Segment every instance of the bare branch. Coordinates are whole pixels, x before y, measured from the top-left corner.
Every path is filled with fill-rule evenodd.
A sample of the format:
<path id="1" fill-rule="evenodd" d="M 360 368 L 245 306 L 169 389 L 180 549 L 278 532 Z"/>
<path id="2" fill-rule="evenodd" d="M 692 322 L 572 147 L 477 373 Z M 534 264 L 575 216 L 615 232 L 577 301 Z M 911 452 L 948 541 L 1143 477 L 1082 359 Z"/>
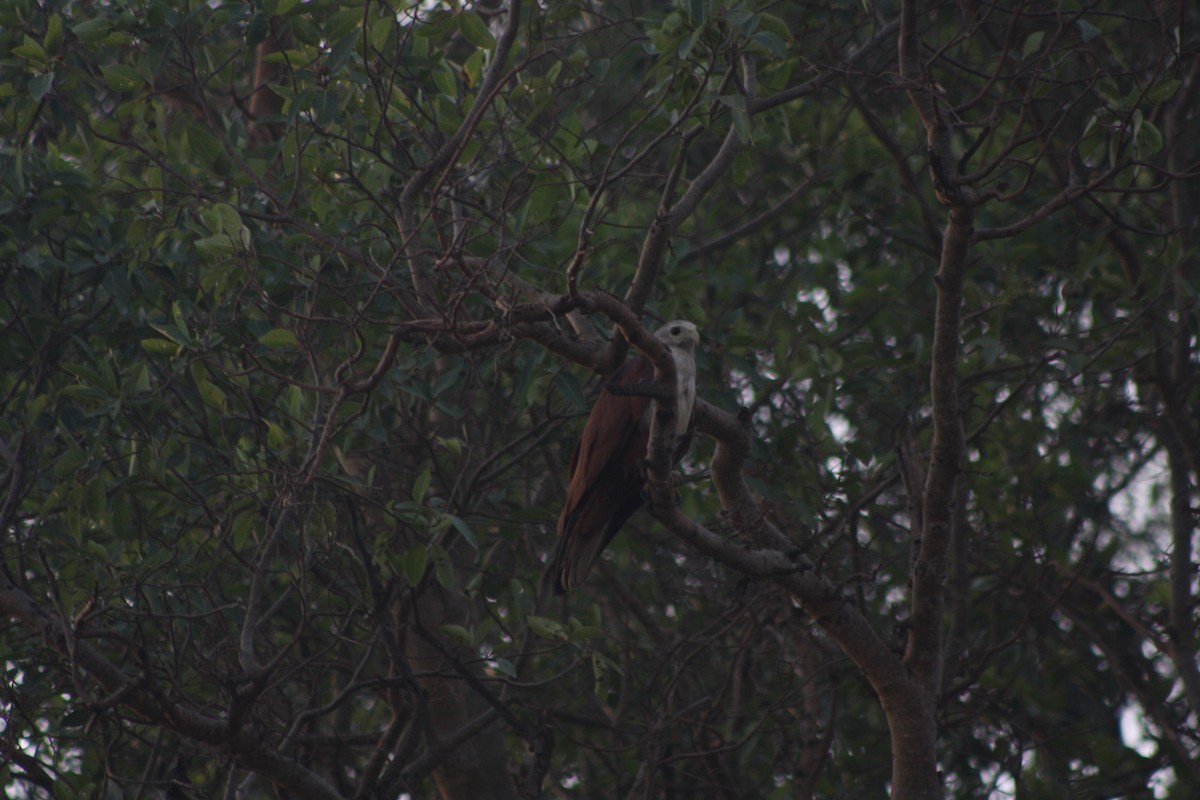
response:
<path id="1" fill-rule="evenodd" d="M 460 125 L 423 167 L 407 182 L 398 200 L 397 223 L 404 241 L 403 248 L 409 260 L 409 269 L 417 302 L 422 309 L 432 296 L 425 274 L 425 269 L 420 256 L 411 249 L 416 239 L 416 200 L 435 179 L 440 180 L 461 153 L 487 111 L 507 76 L 506 63 L 520 27 L 521 0 L 509 0 L 506 23 L 491 55 L 491 61 L 476 94 L 476 100 Z"/>
<path id="2" fill-rule="evenodd" d="M 0 612 L 22 624 L 51 648 L 65 656 L 71 651 L 93 679 L 111 693 L 122 692 L 123 705 L 146 720 L 172 729 L 184 736 L 202 743 L 228 750 L 242 764 L 279 788 L 307 800 L 341 800 L 341 795 L 320 776 L 295 760 L 285 757 L 267 745 L 262 736 L 249 725 L 232 732 L 224 720 L 197 712 L 184 705 L 170 701 L 152 682 L 137 686 L 141 679 L 127 674 L 100 654 L 93 646 L 84 641 L 74 641 L 72 648 L 66 647 L 69 634 L 55 617 L 35 603 L 27 594 L 4 581 L 0 586 Z"/>

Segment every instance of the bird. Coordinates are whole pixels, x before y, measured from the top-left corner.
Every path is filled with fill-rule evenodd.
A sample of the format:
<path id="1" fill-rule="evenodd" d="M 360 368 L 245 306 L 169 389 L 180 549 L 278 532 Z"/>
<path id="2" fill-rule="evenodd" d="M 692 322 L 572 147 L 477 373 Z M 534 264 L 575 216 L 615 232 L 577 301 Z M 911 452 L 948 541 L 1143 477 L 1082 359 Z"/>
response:
<path id="1" fill-rule="evenodd" d="M 547 573 L 557 596 L 581 585 L 599 556 L 622 526 L 644 504 L 645 465 L 652 411 L 651 397 L 621 390 L 654 381 L 654 363 L 643 354 L 617 368 L 593 406 L 570 461 L 566 499 L 557 524 L 559 539 Z M 697 325 L 685 320 L 674 320 L 660 327 L 654 335 L 670 350 L 676 366 L 675 464 L 689 446 L 696 389 L 695 347 L 700 343 Z"/>

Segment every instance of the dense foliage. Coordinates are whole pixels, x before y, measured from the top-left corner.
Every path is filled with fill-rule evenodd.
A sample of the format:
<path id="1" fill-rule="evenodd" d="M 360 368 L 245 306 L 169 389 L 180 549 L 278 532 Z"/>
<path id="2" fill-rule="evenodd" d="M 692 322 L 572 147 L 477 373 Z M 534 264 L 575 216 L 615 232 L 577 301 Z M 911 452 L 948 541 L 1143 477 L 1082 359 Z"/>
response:
<path id="1" fill-rule="evenodd" d="M 125 4 L 15 0 L 0 6 L 0 774 L 10 797 L 754 797 L 933 797 L 910 788 L 931 777 L 948 798 L 1191 797 L 1200 791 L 1195 537 L 1200 470 L 1197 244 L 1200 227 L 1200 10 L 1188 2 L 795 2 L 352 3 L 347 0 Z M 583 588 L 560 602 L 540 590 L 572 447 L 589 404 L 642 322 L 678 317 L 700 325 L 700 431 L 675 483 L 679 512 L 731 546 L 691 538 L 673 508 L 635 516 Z M 904 741 L 928 751 L 913 784 L 891 758 Z M 754 502 L 751 514 L 717 483 L 724 468 Z M 888 690 L 901 686 L 929 708 L 902 708 Z M 905 733 L 914 720 L 937 732 L 928 745 Z M 747 460 L 722 461 L 740 440 L 749 431 Z"/>

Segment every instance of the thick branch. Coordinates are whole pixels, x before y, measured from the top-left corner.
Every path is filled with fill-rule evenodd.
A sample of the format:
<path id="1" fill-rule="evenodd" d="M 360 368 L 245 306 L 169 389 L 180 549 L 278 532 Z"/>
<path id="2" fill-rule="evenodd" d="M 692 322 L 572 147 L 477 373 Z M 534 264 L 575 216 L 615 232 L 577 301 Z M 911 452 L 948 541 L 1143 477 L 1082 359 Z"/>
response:
<path id="1" fill-rule="evenodd" d="M 970 244 L 972 215 L 969 209 L 954 209 L 944 235 L 942 257 L 937 280 L 938 287 L 931 369 L 931 398 L 933 422 L 933 437 L 922 505 L 923 525 L 915 534 L 921 537 L 913 546 L 920 549 L 913 566 L 912 628 L 904 661 L 933 697 L 937 695 L 941 682 L 942 618 L 948 551 L 952 527 L 954 499 L 964 444 L 964 438 L 959 401 L 959 365 L 962 292 L 966 262 Z"/>
<path id="2" fill-rule="evenodd" d="M 893 797 L 905 800 L 924 800 L 943 796 L 936 764 L 936 701 L 940 694 L 943 664 L 945 588 L 957 484 L 965 439 L 958 399 L 961 315 L 964 275 L 973 232 L 974 208 L 979 201 L 974 189 L 959 178 L 959 166 L 951 145 L 952 128 L 940 109 L 933 82 L 922 63 L 918 23 L 923 14 L 919 0 L 904 0 L 901 5 L 899 68 L 908 95 L 925 128 L 931 177 L 938 200 L 949 208 L 949 219 L 942 237 L 931 366 L 931 394 L 933 437 L 921 504 L 920 528 L 914 527 L 911 606 L 912 622 L 903 662 L 916 690 L 892 703 L 885 697 L 880 697 L 889 722 L 893 751 Z"/>
<path id="3" fill-rule="evenodd" d="M 1200 713 L 1200 672 L 1197 668 L 1195 640 L 1194 610 L 1196 602 L 1192 589 L 1195 574 L 1192 541 L 1195 531 L 1194 516 L 1191 503 L 1192 492 L 1188 462 L 1182 445 L 1168 433 L 1162 439 L 1167 450 L 1171 481 L 1171 514 L 1172 546 L 1169 575 L 1170 594 L 1168 631 L 1170 643 L 1169 654 L 1175 664 L 1184 687 L 1184 695 L 1193 713 Z"/>

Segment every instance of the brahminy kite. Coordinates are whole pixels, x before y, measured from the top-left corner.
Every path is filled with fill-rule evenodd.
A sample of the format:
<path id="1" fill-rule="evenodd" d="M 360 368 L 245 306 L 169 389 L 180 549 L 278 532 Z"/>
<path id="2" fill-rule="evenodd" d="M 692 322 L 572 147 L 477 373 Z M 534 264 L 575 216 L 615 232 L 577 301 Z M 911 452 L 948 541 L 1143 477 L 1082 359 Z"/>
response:
<path id="1" fill-rule="evenodd" d="M 557 527 L 560 538 L 548 573 L 557 595 L 582 584 L 599 555 L 627 520 L 644 503 L 645 465 L 652 409 L 649 396 L 622 392 L 621 388 L 654 383 L 654 365 L 648 357 L 640 355 L 619 367 L 594 405 L 570 461 L 567 496 Z M 696 373 L 694 355 L 700 337 L 696 325 L 679 319 L 662 326 L 655 334 L 674 357 L 676 377 L 676 464 L 688 447 L 695 396 Z"/>

